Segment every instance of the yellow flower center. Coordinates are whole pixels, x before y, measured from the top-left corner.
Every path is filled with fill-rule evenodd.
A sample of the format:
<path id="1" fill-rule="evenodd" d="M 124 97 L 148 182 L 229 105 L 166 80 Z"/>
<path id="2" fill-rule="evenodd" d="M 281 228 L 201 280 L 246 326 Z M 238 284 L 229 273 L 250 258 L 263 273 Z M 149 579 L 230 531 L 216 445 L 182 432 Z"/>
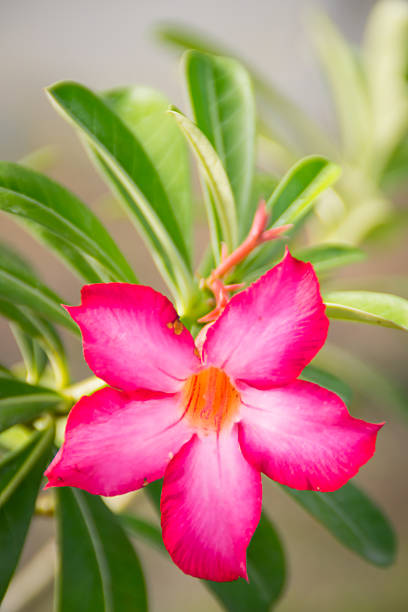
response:
<path id="1" fill-rule="evenodd" d="M 232 422 L 238 411 L 240 402 L 240 397 L 238 392 L 232 384 L 228 376 L 221 369 L 210 367 L 189 378 L 185 384 L 182 394 L 183 407 L 185 412 L 185 416 L 189 421 L 192 426 L 207 430 L 220 431 L 221 428 Z"/>

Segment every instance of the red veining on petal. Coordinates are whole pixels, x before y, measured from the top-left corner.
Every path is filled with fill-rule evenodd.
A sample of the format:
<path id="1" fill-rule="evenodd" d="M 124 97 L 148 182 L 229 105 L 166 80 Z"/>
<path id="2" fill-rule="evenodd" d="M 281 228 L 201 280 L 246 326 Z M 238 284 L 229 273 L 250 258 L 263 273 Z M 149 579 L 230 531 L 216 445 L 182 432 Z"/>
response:
<path id="1" fill-rule="evenodd" d="M 220 431 L 224 426 L 232 423 L 238 411 L 240 403 L 240 395 L 226 374 L 218 368 L 210 367 L 190 377 L 185 384 L 182 394 L 182 398 L 184 410 L 184 414 L 192 426 L 203 430 Z"/>

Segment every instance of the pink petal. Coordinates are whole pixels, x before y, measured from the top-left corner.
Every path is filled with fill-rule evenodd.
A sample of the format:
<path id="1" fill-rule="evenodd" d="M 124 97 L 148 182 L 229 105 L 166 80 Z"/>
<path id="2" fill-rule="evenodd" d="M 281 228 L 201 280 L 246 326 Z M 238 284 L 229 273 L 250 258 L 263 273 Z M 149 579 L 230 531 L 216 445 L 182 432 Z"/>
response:
<path id="1" fill-rule="evenodd" d="M 260 388 L 267 388 L 277 384 L 284 384 L 295 379 L 321 348 L 326 338 L 328 329 L 328 320 L 324 312 L 325 308 L 320 294 L 318 281 L 311 265 L 294 259 L 288 251 L 282 262 L 263 276 L 246 290 L 235 295 L 231 300 L 220 317 L 208 330 L 203 349 L 203 360 L 206 364 L 224 369 L 229 376 Z"/>
<path id="2" fill-rule="evenodd" d="M 357 473 L 360 467 L 368 461 L 374 453 L 377 433 L 383 424 L 373 424 L 351 417 L 345 405 L 337 395 L 312 383 L 301 381 L 296 381 L 284 387 L 262 391 L 251 387 L 241 391 L 241 417 L 239 439 L 243 453 L 251 464 L 277 482 L 298 489 L 309 489 L 327 492 L 338 489 Z"/>
<path id="3" fill-rule="evenodd" d="M 230 581 L 242 577 L 247 578 L 246 565 L 246 549 L 259 521 L 261 509 L 262 489 L 260 474 L 244 459 L 239 446 L 236 426 L 228 435 L 213 434 L 200 438 L 195 436 L 184 446 L 169 464 L 165 474 L 161 503 L 163 538 L 166 547 L 175 563 L 186 573 L 197 577 L 215 581 Z"/>
<path id="4" fill-rule="evenodd" d="M 192 435 L 185 421 L 180 421 L 180 409 L 177 396 L 167 395 L 143 391 L 126 393 L 109 388 L 103 388 L 89 397 L 85 396 L 75 405 L 69 416 L 66 428 L 64 444 L 45 473 L 49 481 L 48 486 L 71 486 L 84 489 L 91 493 L 109 496 L 121 494 L 137 489 L 150 482 L 162 477 L 171 458 Z"/>
<path id="5" fill-rule="evenodd" d="M 159 293 L 148 287 L 122 283 L 87 285 L 81 289 L 82 303 L 79 307 L 67 307 L 68 311 L 79 326 L 82 332 L 85 358 L 89 366 L 96 375 L 111 385 L 126 390 L 144 388 L 171 393 L 179 389 L 183 381 L 199 368 L 199 359 L 194 353 L 195 349 L 194 340 L 189 332 L 178 320 L 177 313 L 169 300 Z"/>

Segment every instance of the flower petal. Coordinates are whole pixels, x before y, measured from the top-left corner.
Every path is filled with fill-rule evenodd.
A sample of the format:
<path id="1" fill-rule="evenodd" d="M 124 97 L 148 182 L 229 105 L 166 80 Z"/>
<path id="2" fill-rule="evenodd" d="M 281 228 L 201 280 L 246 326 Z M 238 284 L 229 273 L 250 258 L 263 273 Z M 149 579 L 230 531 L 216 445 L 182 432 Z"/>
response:
<path id="1" fill-rule="evenodd" d="M 171 393 L 179 389 L 183 380 L 196 371 L 199 366 L 199 358 L 194 354 L 195 348 L 194 341 L 188 330 L 183 327 L 171 302 L 164 296 L 148 287 L 123 283 L 109 283 L 105 284 L 86 285 L 81 291 L 82 303 L 79 307 L 67 307 L 68 311 L 79 326 L 82 332 L 85 358 L 89 366 L 96 375 L 111 385 L 126 390 L 144 388 Z"/>
<path id="2" fill-rule="evenodd" d="M 185 573 L 201 578 L 216 581 L 230 581 L 242 577 L 247 578 L 246 565 L 246 549 L 259 521 L 261 509 L 262 489 L 260 474 L 246 461 L 241 452 L 237 437 L 237 426 L 228 435 L 213 434 L 200 438 L 196 436 L 189 441 L 170 462 L 165 473 L 161 503 L 163 538 L 165 545 L 173 560 Z"/>
<path id="3" fill-rule="evenodd" d="M 171 458 L 192 435 L 185 421 L 180 421 L 180 410 L 177 404 L 177 396 L 154 394 L 144 391 L 140 392 L 126 393 L 109 388 L 104 388 L 89 396 L 83 397 L 74 407 L 69 416 L 66 428 L 64 444 L 45 473 L 49 481 L 48 486 L 71 486 L 84 489 L 91 493 L 109 496 L 121 494 L 137 489 L 151 481 L 161 478 Z"/>
<path id="4" fill-rule="evenodd" d="M 328 329 L 328 320 L 324 312 L 325 308 L 320 294 L 318 281 L 311 265 L 294 259 L 288 251 L 282 262 L 263 276 L 246 290 L 237 294 L 232 298 L 221 316 L 208 330 L 203 349 L 203 360 L 206 364 L 225 369 L 226 373 L 237 381 L 241 380 L 258 388 L 266 388 L 293 381 L 321 348 L 326 338 Z"/>
<path id="5" fill-rule="evenodd" d="M 243 453 L 251 464 L 277 482 L 298 489 L 309 489 L 326 492 L 338 489 L 357 473 L 360 467 L 368 461 L 374 453 L 377 433 L 383 424 L 373 424 L 351 417 L 345 405 L 337 395 L 312 383 L 301 381 L 296 381 L 284 387 L 262 391 L 251 387 L 241 391 L 241 412 L 242 420 L 240 424 L 239 439 Z"/>

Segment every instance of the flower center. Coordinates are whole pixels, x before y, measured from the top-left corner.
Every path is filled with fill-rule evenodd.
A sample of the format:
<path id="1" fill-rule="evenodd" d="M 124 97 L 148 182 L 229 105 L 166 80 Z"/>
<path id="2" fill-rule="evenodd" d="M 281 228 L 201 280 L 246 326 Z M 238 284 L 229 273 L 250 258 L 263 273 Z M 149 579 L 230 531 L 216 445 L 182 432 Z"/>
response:
<path id="1" fill-rule="evenodd" d="M 207 430 L 211 430 L 218 431 L 227 424 L 232 422 L 239 409 L 240 401 L 240 397 L 238 392 L 232 384 L 228 376 L 221 370 L 217 368 L 211 367 L 197 374 L 190 377 L 185 384 L 182 395 L 185 414 L 192 426 Z"/>

